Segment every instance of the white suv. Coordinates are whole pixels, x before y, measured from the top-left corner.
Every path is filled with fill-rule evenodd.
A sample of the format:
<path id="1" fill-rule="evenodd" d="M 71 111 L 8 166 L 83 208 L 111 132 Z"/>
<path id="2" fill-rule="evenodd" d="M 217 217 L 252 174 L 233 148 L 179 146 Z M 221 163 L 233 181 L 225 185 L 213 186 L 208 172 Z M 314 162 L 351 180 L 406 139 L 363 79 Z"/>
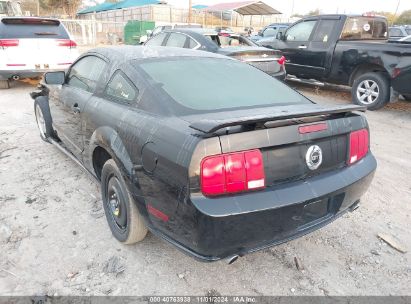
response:
<path id="1" fill-rule="evenodd" d="M 12 79 L 16 80 L 22 78 L 41 76 L 44 72 L 56 70 L 65 70 L 72 64 L 79 55 L 76 49 L 76 44 L 71 38 L 66 29 L 60 21 L 55 19 L 24 17 L 3 17 L 0 23 L 0 88 L 9 88 L 9 81 Z"/>

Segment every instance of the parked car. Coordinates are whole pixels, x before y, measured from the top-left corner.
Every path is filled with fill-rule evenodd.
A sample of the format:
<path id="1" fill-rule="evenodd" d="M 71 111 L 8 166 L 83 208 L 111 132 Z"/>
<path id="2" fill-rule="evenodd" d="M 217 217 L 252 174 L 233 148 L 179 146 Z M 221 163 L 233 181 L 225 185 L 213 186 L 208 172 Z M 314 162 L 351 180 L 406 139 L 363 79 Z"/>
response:
<path id="1" fill-rule="evenodd" d="M 250 36 L 250 40 L 254 41 L 252 42 L 257 42 L 261 40 L 262 39 L 275 39 L 277 35 L 278 32 L 285 32 L 285 30 L 289 27 L 290 23 L 275 23 L 267 26 L 258 32 L 258 33 L 259 34 Z"/>
<path id="2" fill-rule="evenodd" d="M 238 34 L 224 33 L 219 33 L 212 29 L 177 29 L 173 30 L 166 30 L 147 41 L 144 45 L 151 46 L 166 46 L 196 49 L 229 56 L 248 63 L 260 69 L 274 77 L 280 80 L 284 80 L 286 75 L 285 66 L 284 68 L 285 59 L 280 52 L 258 46 L 244 36 Z"/>
<path id="3" fill-rule="evenodd" d="M 210 261 L 227 258 L 232 262 L 239 256 L 287 241 L 320 228 L 347 212 L 357 208 L 360 199 L 373 178 L 376 162 L 369 149 L 369 131 L 366 119 L 359 111 L 366 108 L 352 105 L 328 106 L 317 105 L 289 87 L 247 64 L 214 53 L 178 48 L 124 46 L 94 49 L 84 54 L 66 72 L 46 73 L 42 92 L 33 93 L 35 114 L 42 139 L 55 145 L 88 171 L 101 183 L 102 202 L 111 231 L 120 242 L 129 244 L 141 241 L 148 230 L 194 257 Z"/>
<path id="4" fill-rule="evenodd" d="M 407 26 L 396 26 L 392 27 L 389 27 L 389 40 L 393 41 L 400 40 L 400 39 L 405 37 L 411 35 L 411 27 Z"/>
<path id="5" fill-rule="evenodd" d="M 74 40 L 70 36 L 66 29 L 60 21 L 56 19 L 24 17 L 3 17 L 0 22 L 0 88 L 9 88 L 9 81 L 13 79 L 16 80 L 22 78 L 34 77 L 42 75 L 45 71 L 59 70 L 63 70 L 69 67 L 78 56 L 77 46 Z"/>
<path id="6" fill-rule="evenodd" d="M 409 35 L 400 39 L 399 40 L 399 41 L 404 42 L 411 42 L 411 35 Z"/>
<path id="7" fill-rule="evenodd" d="M 229 27 L 216 27 L 215 30 L 216 32 L 221 33 L 230 33 L 234 34 L 235 32 Z"/>
<path id="8" fill-rule="evenodd" d="M 342 85 L 352 86 L 352 99 L 355 104 L 366 106 L 369 110 L 375 110 L 380 108 L 400 94 L 407 98 L 411 98 L 411 49 L 409 45 L 403 44 L 387 43 L 387 19 L 380 17 L 349 15 L 321 15 L 302 19 L 290 26 L 284 34 L 279 33 L 277 39 L 272 42 L 261 44 L 266 47 L 282 51 L 287 59 L 286 66 L 289 75 L 294 75 L 297 80 L 310 82 L 312 78 L 318 81 Z"/>
<path id="9" fill-rule="evenodd" d="M 202 24 L 190 23 L 191 24 L 185 23 L 175 23 L 171 24 L 163 24 L 156 27 L 152 30 L 147 30 L 147 35 L 144 35 L 140 37 L 139 44 L 143 44 L 151 37 L 152 37 L 165 30 L 173 29 L 178 28 L 202 28 Z"/>

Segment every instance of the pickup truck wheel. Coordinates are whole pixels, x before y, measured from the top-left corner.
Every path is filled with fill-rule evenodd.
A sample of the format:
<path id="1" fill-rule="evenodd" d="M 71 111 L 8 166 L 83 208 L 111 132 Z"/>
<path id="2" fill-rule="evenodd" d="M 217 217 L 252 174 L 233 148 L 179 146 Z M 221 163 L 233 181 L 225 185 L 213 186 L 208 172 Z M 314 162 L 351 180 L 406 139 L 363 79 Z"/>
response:
<path id="1" fill-rule="evenodd" d="M 352 95 L 353 103 L 358 105 L 365 106 L 370 110 L 376 110 L 382 108 L 385 104 L 389 102 L 390 94 L 390 89 L 389 80 L 381 73 L 366 73 L 355 79 L 352 88 Z"/>
<path id="2" fill-rule="evenodd" d="M 10 84 L 9 80 L 0 80 L 0 89 L 8 89 L 10 88 Z"/>
<path id="3" fill-rule="evenodd" d="M 112 233 L 117 240 L 125 244 L 132 244 L 143 240 L 147 233 L 147 229 L 142 216 L 139 212 L 135 202 L 130 194 L 120 171 L 114 160 L 110 159 L 103 166 L 101 178 L 101 188 L 104 208 L 107 220 Z"/>
<path id="4" fill-rule="evenodd" d="M 40 132 L 40 136 L 44 141 L 49 142 L 48 138 L 53 136 L 52 120 L 48 103 L 48 99 L 43 96 L 39 96 L 41 97 L 36 98 L 34 104 L 34 109 L 36 120 L 37 125 Z"/>

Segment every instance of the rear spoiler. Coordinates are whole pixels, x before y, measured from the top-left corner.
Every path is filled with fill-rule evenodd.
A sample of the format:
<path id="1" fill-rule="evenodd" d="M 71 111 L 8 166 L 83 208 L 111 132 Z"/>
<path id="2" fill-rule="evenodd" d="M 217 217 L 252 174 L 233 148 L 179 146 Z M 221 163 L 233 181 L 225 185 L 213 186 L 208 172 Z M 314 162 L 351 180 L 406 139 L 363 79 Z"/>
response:
<path id="1" fill-rule="evenodd" d="M 278 107 L 278 110 L 268 113 L 254 116 L 232 117 L 220 120 L 214 120 L 206 119 L 197 121 L 190 124 L 189 127 L 207 134 L 212 133 L 220 129 L 227 127 L 236 126 L 259 123 L 296 118 L 334 114 L 349 113 L 353 111 L 360 111 L 365 112 L 367 107 L 354 105 L 344 105 L 342 106 L 313 106 L 309 108 L 305 107 L 291 106 L 293 107 Z"/>

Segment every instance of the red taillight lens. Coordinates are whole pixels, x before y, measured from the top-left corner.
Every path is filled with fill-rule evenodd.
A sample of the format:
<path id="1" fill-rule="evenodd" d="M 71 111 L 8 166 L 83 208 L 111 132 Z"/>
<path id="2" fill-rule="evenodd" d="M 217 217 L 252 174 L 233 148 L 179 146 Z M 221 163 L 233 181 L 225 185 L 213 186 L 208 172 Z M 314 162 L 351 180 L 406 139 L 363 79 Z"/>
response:
<path id="1" fill-rule="evenodd" d="M 349 157 L 346 163 L 350 165 L 360 160 L 368 153 L 369 141 L 369 134 L 367 129 L 360 129 L 362 130 L 355 131 L 350 133 L 349 138 Z"/>
<path id="2" fill-rule="evenodd" d="M 57 41 L 57 45 L 59 46 L 72 48 L 76 48 L 77 46 L 76 42 L 72 40 L 68 39 L 58 39 Z"/>
<path id="3" fill-rule="evenodd" d="M 281 58 L 276 61 L 281 65 L 284 65 L 286 61 L 286 59 L 283 55 Z"/>
<path id="4" fill-rule="evenodd" d="M 201 188 L 204 195 L 218 195 L 238 192 L 261 188 L 265 187 L 265 178 L 262 154 L 259 150 L 248 151 L 225 154 L 207 157 L 202 161 L 200 177 L 201 181 Z"/>
<path id="5" fill-rule="evenodd" d="M 19 45 L 19 40 L 17 39 L 0 39 L 0 47 L 15 47 Z"/>

